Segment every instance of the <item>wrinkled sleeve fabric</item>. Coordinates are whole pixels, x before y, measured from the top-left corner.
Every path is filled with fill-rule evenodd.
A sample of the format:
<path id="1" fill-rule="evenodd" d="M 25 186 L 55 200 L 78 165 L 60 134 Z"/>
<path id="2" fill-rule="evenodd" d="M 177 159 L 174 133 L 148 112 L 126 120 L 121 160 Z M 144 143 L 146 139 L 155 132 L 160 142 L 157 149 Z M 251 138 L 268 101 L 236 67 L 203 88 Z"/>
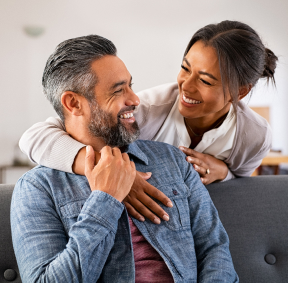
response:
<path id="1" fill-rule="evenodd" d="M 86 201 L 75 223 L 71 228 L 68 235 L 66 233 L 51 196 L 35 180 L 22 178 L 18 182 L 14 190 L 11 206 L 11 224 L 13 245 L 19 268 L 22 281 L 31 283 L 36 282 L 91 282 L 95 283 L 99 277 L 104 266 L 110 251 L 114 244 L 115 235 L 118 225 L 118 221 L 123 211 L 124 207 L 121 203 L 106 193 L 99 191 L 93 191 Z"/>
<path id="2" fill-rule="evenodd" d="M 237 177 L 230 171 L 229 166 L 228 168 L 228 172 L 225 178 L 225 180 L 224 178 L 221 182 L 227 181 L 233 179 Z"/>
<path id="3" fill-rule="evenodd" d="M 256 168 L 260 166 L 262 160 L 269 152 L 272 146 L 272 131 L 270 126 L 266 120 L 262 117 L 256 113 L 252 111 L 249 107 L 240 101 L 238 106 L 237 115 L 237 128 L 234 143 L 233 149 L 230 156 L 224 161 L 228 166 L 232 174 L 236 177 L 249 177 L 254 172 Z"/>
<path id="4" fill-rule="evenodd" d="M 85 146 L 85 145 L 75 140 L 65 131 L 65 127 L 60 118 L 49 117 L 46 121 L 37 123 L 24 132 L 19 142 L 20 149 L 28 156 L 31 161 L 44 166 L 58 170 L 64 171 L 73 174 L 72 167 L 75 157 L 80 149 Z"/>
<path id="5" fill-rule="evenodd" d="M 189 204 L 191 225 L 191 229 L 194 239 L 198 270 L 198 282 L 239 282 L 237 274 L 234 268 L 229 248 L 229 238 L 219 218 L 218 213 L 211 199 L 207 190 L 202 183 L 196 171 L 192 167 L 186 164 L 186 173 L 185 182 L 191 193 L 188 200 Z"/>

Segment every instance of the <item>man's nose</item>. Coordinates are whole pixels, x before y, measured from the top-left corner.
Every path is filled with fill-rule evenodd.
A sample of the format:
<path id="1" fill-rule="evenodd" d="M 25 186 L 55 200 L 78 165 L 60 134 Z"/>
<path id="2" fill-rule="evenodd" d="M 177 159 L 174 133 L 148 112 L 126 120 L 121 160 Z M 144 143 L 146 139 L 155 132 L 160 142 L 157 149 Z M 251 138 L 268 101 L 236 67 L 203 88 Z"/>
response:
<path id="1" fill-rule="evenodd" d="M 129 93 L 125 102 L 126 105 L 129 106 L 138 106 L 140 104 L 140 100 L 138 96 L 131 90 L 130 92 L 129 90 Z"/>

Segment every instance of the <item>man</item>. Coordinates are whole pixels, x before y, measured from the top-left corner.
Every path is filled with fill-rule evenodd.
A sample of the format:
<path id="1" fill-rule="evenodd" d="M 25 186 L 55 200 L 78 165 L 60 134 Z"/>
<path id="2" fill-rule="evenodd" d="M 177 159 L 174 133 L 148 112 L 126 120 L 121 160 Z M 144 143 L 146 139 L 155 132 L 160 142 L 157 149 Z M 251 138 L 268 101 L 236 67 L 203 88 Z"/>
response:
<path id="1" fill-rule="evenodd" d="M 80 142 L 88 145 L 85 168 L 86 177 L 67 173 L 39 166 L 25 174 L 18 182 L 14 190 L 11 208 L 11 220 L 13 244 L 23 282 L 151 282 L 238 282 L 229 250 L 228 238 L 210 198 L 198 175 L 186 161 L 184 154 L 172 146 L 162 143 L 147 141 L 135 141 L 139 134 L 138 126 L 133 116 L 133 111 L 140 101 L 131 88 L 132 78 L 124 64 L 116 55 L 116 49 L 112 42 L 104 38 L 92 35 L 68 40 L 60 44 L 48 60 L 43 75 L 44 92 L 65 124 L 66 130 L 71 136 Z M 165 193 L 173 203 L 173 207 L 164 208 L 170 216 L 170 220 L 157 225 L 149 221 L 142 222 L 130 218 L 121 202 L 129 192 L 135 177 L 135 166 L 138 171 L 153 172 L 149 182 Z M 94 151 L 101 152 L 101 157 L 96 166 L 94 164 Z"/>

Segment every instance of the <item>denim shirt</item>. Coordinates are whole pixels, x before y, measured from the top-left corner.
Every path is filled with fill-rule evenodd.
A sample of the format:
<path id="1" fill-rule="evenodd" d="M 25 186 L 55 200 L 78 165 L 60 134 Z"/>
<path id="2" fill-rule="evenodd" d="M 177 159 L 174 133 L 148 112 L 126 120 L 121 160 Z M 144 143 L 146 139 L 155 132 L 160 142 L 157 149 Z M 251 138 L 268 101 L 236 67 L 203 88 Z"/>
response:
<path id="1" fill-rule="evenodd" d="M 11 220 L 13 244 L 21 276 L 23 282 L 87 282 L 135 282 L 135 268 L 128 216 L 124 205 L 108 194 L 101 191 L 91 191 L 86 177 L 39 166 L 21 176 L 15 187 L 11 207 Z M 169 222 L 163 221 L 158 226 L 148 220 L 141 222 L 132 217 L 133 221 L 143 235 L 161 256 L 170 270 L 175 282 L 238 282 L 238 277 L 234 269 L 229 249 L 229 240 L 207 191 L 193 167 L 186 161 L 183 153 L 175 147 L 163 143 L 139 140 L 129 146 L 127 152 L 135 164 L 138 171 L 153 172 L 149 182 L 167 195 L 173 203 L 172 209 L 160 204 L 170 217 Z"/>

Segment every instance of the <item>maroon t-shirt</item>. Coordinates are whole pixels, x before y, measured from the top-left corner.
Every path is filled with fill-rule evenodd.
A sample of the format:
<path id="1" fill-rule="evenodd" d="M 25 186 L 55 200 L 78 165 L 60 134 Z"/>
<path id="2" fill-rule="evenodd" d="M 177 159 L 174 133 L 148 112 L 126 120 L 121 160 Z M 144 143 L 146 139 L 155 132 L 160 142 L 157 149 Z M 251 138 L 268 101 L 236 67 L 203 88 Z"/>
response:
<path id="1" fill-rule="evenodd" d="M 159 254 L 146 240 L 133 222 L 129 216 L 129 221 L 131 232 L 133 248 L 135 265 L 135 283 L 160 283 L 164 282 L 167 283 L 174 282 L 172 275 L 169 270 L 166 264 L 162 258 Z"/>

